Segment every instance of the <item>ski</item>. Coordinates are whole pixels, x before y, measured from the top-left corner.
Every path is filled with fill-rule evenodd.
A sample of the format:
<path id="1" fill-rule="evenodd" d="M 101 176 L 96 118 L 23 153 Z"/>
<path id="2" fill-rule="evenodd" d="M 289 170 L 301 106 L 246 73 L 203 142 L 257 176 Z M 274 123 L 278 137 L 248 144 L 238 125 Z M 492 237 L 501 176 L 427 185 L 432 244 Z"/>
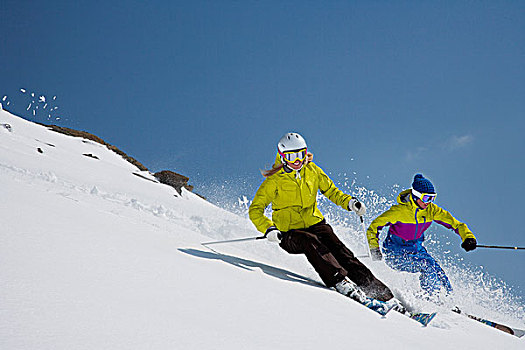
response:
<path id="1" fill-rule="evenodd" d="M 437 312 L 428 313 L 420 312 L 415 312 L 413 308 L 408 306 L 407 301 L 399 294 L 395 296 L 401 304 L 403 310 L 395 310 L 402 314 L 418 322 L 425 327 L 433 320 L 437 313 Z"/>
<path id="2" fill-rule="evenodd" d="M 360 300 L 352 299 L 360 303 L 370 309 L 376 312 L 382 316 L 386 316 L 393 308 L 395 306 L 387 303 L 373 298 L 367 297 L 365 301 L 364 302 L 358 301 Z"/>
<path id="3" fill-rule="evenodd" d="M 425 327 L 433 320 L 437 313 L 436 312 L 430 313 L 412 313 L 408 312 L 407 315 L 410 318 L 418 322 L 424 326 Z"/>
<path id="4" fill-rule="evenodd" d="M 462 311 L 457 307 L 455 307 L 452 311 L 465 316 L 469 318 L 477 321 L 484 324 L 520 338 L 524 336 L 525 334 L 525 330 L 511 327 L 492 321 L 468 314 Z"/>
<path id="5" fill-rule="evenodd" d="M 394 305 L 369 297 L 363 296 L 360 297 L 356 295 L 354 296 L 346 295 L 344 296 L 358 303 L 379 314 L 384 317 L 393 309 Z"/>

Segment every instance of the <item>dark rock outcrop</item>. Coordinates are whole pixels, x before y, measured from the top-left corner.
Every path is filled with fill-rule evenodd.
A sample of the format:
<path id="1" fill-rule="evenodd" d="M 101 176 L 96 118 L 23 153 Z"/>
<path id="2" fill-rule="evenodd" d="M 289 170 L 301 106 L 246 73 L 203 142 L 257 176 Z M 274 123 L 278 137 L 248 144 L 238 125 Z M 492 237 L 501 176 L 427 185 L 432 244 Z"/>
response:
<path id="1" fill-rule="evenodd" d="M 189 178 L 185 176 L 168 170 L 164 170 L 156 173 L 153 175 L 162 183 L 168 185 L 176 189 L 180 196 L 182 188 L 183 187 L 189 191 L 193 191 L 193 186 L 187 184 Z"/>
<path id="2" fill-rule="evenodd" d="M 99 158 L 97 156 L 90 153 L 88 153 L 90 154 L 87 153 L 83 154 L 84 156 L 96 159 L 98 160 Z"/>

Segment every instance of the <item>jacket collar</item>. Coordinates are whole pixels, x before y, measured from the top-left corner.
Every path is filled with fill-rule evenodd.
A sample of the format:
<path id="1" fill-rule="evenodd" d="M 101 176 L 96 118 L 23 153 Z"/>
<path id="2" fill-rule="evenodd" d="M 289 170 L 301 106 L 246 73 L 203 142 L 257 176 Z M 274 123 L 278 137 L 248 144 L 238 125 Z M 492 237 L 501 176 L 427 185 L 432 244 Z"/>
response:
<path id="1" fill-rule="evenodd" d="M 408 189 L 403 191 L 398 195 L 397 200 L 398 204 L 407 205 L 414 209 L 415 209 L 419 208 L 420 209 L 418 205 L 417 204 L 413 199 L 412 192 L 411 194 L 411 189 Z"/>
<path id="2" fill-rule="evenodd" d="M 418 205 L 414 200 L 412 194 L 411 189 L 408 189 L 403 191 L 398 195 L 397 200 L 398 204 L 405 205 L 406 205 L 410 207 L 414 210 L 418 209 L 421 210 L 425 210 L 429 209 L 432 205 L 436 205 L 434 203 L 430 203 L 427 207 L 426 209 L 421 209 Z"/>
<path id="3" fill-rule="evenodd" d="M 304 174 L 304 170 L 306 167 L 306 165 L 305 165 L 298 171 L 296 171 L 288 168 L 284 166 L 280 173 L 281 174 L 285 176 L 293 177 L 294 178 L 300 180 Z"/>

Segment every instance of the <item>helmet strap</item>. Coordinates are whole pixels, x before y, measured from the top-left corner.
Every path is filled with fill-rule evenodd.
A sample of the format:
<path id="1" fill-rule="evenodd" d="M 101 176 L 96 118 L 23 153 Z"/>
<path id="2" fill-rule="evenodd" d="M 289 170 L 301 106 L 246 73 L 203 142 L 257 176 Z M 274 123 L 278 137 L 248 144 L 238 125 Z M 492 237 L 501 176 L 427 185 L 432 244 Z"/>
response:
<path id="1" fill-rule="evenodd" d="M 304 163 L 306 162 L 303 162 L 302 167 L 296 170 L 289 167 L 287 162 L 281 157 L 281 161 L 283 165 L 283 170 L 287 173 L 292 173 L 290 172 L 296 171 L 298 174 L 302 168 L 303 168 L 305 164 Z M 300 179 L 300 174 L 299 177 Z M 297 175 L 296 176 L 297 178 Z"/>

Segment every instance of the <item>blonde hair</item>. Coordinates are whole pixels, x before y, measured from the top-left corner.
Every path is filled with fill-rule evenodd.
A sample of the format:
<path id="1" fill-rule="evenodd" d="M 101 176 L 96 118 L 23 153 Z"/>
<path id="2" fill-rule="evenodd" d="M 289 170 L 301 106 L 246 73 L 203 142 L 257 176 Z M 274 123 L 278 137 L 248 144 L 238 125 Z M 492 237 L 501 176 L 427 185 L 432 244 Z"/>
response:
<path id="1" fill-rule="evenodd" d="M 284 167 L 283 163 L 279 161 L 279 162 L 276 161 L 275 165 L 274 163 L 271 169 L 263 170 L 261 170 L 261 174 L 266 178 L 267 178 L 279 172 Z M 311 153 L 307 153 L 307 156 L 304 164 L 303 167 L 313 160 L 313 154 Z"/>

